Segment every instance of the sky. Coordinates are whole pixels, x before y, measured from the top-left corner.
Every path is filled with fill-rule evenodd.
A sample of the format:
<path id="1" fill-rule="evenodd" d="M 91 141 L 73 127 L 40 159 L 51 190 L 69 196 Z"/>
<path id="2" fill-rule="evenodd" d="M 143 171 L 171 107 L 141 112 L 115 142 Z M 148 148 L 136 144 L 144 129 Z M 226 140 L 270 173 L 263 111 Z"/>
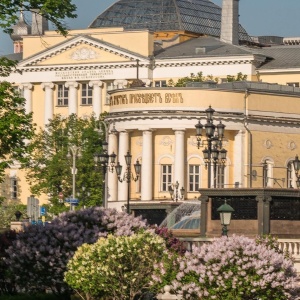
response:
<path id="1" fill-rule="evenodd" d="M 287 37 L 300 37 L 300 20 L 299 16 L 300 8 L 300 0 L 240 0 L 240 23 L 251 36 L 268 35 L 273 35 Z M 113 4 L 117 0 L 72 0 L 77 6 L 77 19 L 65 21 L 70 29 L 76 29 L 87 28 L 90 23 L 107 8 Z M 13 52 L 12 47 L 12 42 L 9 36 L 1 32 L 0 33 L 0 55 L 8 54 Z M 210 0 L 221 7 L 222 0 Z"/>

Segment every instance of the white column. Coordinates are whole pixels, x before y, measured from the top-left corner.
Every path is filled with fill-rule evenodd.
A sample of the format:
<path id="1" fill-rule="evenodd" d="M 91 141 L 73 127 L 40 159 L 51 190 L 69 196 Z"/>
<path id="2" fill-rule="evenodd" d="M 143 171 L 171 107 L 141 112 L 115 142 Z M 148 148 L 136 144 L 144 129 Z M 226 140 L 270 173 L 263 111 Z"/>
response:
<path id="1" fill-rule="evenodd" d="M 153 151 L 152 146 L 153 148 L 152 137 L 152 131 L 150 130 L 147 130 L 143 131 L 143 136 L 142 157 L 142 164 L 141 185 L 141 200 L 152 200 L 153 198 L 153 189 L 152 191 L 153 183 Z"/>
<path id="2" fill-rule="evenodd" d="M 179 184 L 179 188 L 183 187 L 186 188 L 185 186 L 184 173 L 184 154 L 185 146 L 184 142 L 185 134 L 184 130 L 175 130 L 175 148 L 174 169 L 174 178 L 173 183 L 176 183 L 177 180 Z"/>
<path id="3" fill-rule="evenodd" d="M 47 83 L 42 83 L 42 87 L 45 91 L 45 96 L 44 103 L 45 101 L 44 110 L 44 123 L 46 126 L 49 122 L 49 119 L 52 119 L 53 117 L 53 92 L 54 84 L 51 82 Z"/>
<path id="4" fill-rule="evenodd" d="M 107 195 L 108 205 L 109 208 L 109 201 L 117 201 L 118 199 L 118 192 L 117 194 L 118 188 L 118 181 L 116 173 L 114 168 L 113 172 L 108 171 L 108 176 L 107 181 L 108 191 Z M 108 153 L 111 154 L 114 152 L 116 155 L 118 152 L 118 137 L 116 133 L 110 133 L 108 137 Z M 119 158 L 117 155 L 116 159 L 116 163 L 117 162 Z"/>
<path id="5" fill-rule="evenodd" d="M 32 112 L 32 93 L 33 85 L 30 83 L 24 83 L 19 86 L 19 87 L 24 93 L 24 98 L 26 99 L 25 106 L 25 110 L 27 114 L 31 112 Z"/>
<path id="6" fill-rule="evenodd" d="M 118 160 L 123 167 L 121 175 L 123 179 L 123 175 L 126 170 L 126 166 L 125 157 L 124 157 L 129 150 L 129 133 L 124 131 L 123 132 L 119 132 L 119 143 Z M 127 201 L 128 184 L 127 184 L 126 180 L 122 182 L 118 182 L 118 201 Z"/>
<path id="7" fill-rule="evenodd" d="M 234 170 L 234 183 L 239 181 L 239 187 L 242 187 L 244 184 L 244 182 L 247 177 L 244 178 L 245 157 L 244 148 L 245 150 L 244 145 L 245 135 L 244 131 L 241 130 L 235 135 L 234 140 L 234 147 L 233 151 L 234 157 L 233 156 Z"/>
<path id="8" fill-rule="evenodd" d="M 101 81 L 93 81 L 89 82 L 89 87 L 93 87 L 93 112 L 95 113 L 96 117 L 99 117 L 102 112 L 102 104 L 103 106 L 102 99 L 102 90 L 103 82 Z"/>
<path id="9" fill-rule="evenodd" d="M 77 114 L 78 110 L 77 95 L 77 91 L 78 83 L 76 82 L 66 82 L 65 85 L 66 88 L 69 88 L 69 96 L 68 103 L 69 111 L 69 115 L 73 114 Z"/>

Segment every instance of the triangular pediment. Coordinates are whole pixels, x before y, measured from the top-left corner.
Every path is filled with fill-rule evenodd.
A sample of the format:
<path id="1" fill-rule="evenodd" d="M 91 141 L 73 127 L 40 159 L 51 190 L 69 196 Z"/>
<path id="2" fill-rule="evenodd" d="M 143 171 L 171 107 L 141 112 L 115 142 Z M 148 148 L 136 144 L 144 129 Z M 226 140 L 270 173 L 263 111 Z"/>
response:
<path id="1" fill-rule="evenodd" d="M 78 36 L 27 58 L 19 63 L 19 67 L 59 65 L 89 64 L 97 63 L 98 64 L 135 62 L 136 60 L 143 61 L 149 60 L 143 56 L 112 44 L 92 38 L 88 36 Z"/>

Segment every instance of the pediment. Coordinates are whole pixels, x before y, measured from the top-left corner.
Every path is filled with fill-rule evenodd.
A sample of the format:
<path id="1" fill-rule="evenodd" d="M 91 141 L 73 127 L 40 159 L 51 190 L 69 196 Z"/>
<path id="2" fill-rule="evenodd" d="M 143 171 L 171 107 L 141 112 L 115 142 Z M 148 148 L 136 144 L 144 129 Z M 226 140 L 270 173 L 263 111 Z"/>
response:
<path id="1" fill-rule="evenodd" d="M 64 65 L 103 63 L 103 64 L 110 63 L 123 63 L 136 61 L 137 59 L 141 61 L 147 61 L 147 58 L 138 54 L 112 44 L 89 37 L 85 36 L 79 36 L 52 47 L 51 48 L 36 54 L 31 57 L 27 58 L 19 63 L 19 67 Z"/>

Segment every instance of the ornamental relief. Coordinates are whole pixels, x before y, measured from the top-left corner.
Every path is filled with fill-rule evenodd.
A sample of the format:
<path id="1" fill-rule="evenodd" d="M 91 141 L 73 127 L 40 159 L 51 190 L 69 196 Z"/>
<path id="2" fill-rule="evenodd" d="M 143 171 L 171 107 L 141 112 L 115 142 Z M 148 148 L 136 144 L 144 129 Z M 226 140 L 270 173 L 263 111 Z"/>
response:
<path id="1" fill-rule="evenodd" d="M 94 59 L 98 58 L 99 55 L 92 49 L 85 47 L 78 49 L 71 54 L 70 57 L 73 60 L 87 60 Z"/>
<path id="2" fill-rule="evenodd" d="M 165 136 L 161 139 L 160 144 L 160 145 L 167 146 L 168 146 L 173 144 L 173 140 L 168 136 Z"/>
<path id="3" fill-rule="evenodd" d="M 263 146 L 268 149 L 272 148 L 273 146 L 272 142 L 268 139 L 264 141 Z"/>
<path id="4" fill-rule="evenodd" d="M 293 141 L 289 141 L 291 142 L 288 142 L 287 148 L 291 150 L 295 150 L 297 147 L 296 143 Z"/>

